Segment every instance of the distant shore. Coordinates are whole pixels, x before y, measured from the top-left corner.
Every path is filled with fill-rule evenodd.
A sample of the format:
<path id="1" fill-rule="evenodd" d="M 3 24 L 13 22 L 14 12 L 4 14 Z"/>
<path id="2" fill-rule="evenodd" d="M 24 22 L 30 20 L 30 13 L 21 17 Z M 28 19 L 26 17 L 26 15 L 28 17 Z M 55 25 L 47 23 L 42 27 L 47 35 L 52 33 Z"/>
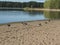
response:
<path id="1" fill-rule="evenodd" d="M 31 11 L 60 11 L 60 9 L 50 9 L 38 8 L 24 8 L 24 10 Z"/>
<path id="2" fill-rule="evenodd" d="M 25 10 L 22 8 L 12 8 L 8 7 L 10 8 L 4 7 L 3 8 L 1 7 L 0 6 L 0 10 Z"/>
<path id="3" fill-rule="evenodd" d="M 39 8 L 0 8 L 0 10 L 19 10 L 30 11 L 60 11 L 60 9 L 51 9 Z"/>

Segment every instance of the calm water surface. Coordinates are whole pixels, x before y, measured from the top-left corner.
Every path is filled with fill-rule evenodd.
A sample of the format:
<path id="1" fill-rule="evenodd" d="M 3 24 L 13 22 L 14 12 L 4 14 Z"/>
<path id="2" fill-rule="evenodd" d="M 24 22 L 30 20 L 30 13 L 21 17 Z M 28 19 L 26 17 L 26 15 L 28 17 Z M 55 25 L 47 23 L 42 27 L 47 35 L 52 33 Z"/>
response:
<path id="1" fill-rule="evenodd" d="M 54 13 L 55 16 L 51 15 L 53 14 L 49 15 L 51 13 L 46 12 L 42 12 L 30 11 L 31 12 L 27 11 L 0 11 L 0 24 L 4 23 L 15 22 L 28 21 L 39 20 L 43 20 L 49 18 L 58 18 L 59 17 L 60 19 L 60 15 L 56 16 Z M 60 13 L 60 12 L 59 11 L 59 13 Z M 48 13 L 48 14 L 47 15 L 47 13 Z M 57 12 L 57 14 L 58 14 L 58 13 Z"/>
<path id="2" fill-rule="evenodd" d="M 39 20 L 44 20 L 45 18 L 43 14 L 43 12 L 34 12 L 22 11 L 0 11 L 0 23 L 4 23 L 15 22 L 26 21 Z"/>

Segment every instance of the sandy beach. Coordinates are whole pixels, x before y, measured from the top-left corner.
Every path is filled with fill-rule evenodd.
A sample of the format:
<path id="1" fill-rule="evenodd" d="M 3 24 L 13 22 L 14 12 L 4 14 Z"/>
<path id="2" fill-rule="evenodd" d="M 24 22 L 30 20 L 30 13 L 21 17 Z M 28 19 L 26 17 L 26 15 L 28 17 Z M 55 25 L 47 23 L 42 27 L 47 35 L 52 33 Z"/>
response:
<path id="1" fill-rule="evenodd" d="M 52 9 L 40 8 L 23 8 L 23 10 L 28 11 L 60 11 L 60 9 Z"/>
<path id="2" fill-rule="evenodd" d="M 45 20 L 47 21 L 36 21 L 26 22 L 22 22 L 18 23 L 20 22 L 16 23 L 12 23 L 8 24 L 0 25 L 0 45 L 60 45 L 60 20 L 50 20 L 52 21 Z"/>

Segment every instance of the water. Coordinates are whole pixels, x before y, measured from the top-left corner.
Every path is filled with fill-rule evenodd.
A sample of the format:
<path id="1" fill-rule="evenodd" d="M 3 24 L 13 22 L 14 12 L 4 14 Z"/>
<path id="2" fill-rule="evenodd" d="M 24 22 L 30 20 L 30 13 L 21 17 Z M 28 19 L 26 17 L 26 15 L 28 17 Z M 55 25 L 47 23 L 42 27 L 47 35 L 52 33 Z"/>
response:
<path id="1" fill-rule="evenodd" d="M 59 20 L 58 19 L 60 20 L 60 11 L 45 11 L 44 14 L 46 18 L 52 19 L 56 20 L 55 19 Z"/>
<path id="2" fill-rule="evenodd" d="M 31 0 L 0 0 L 1 1 L 7 1 L 18 2 L 26 2 L 33 1 Z M 34 1 L 40 2 L 44 2 L 45 0 L 32 0 Z"/>
<path id="3" fill-rule="evenodd" d="M 43 14 L 43 12 L 38 12 L 34 11 L 28 12 L 30 11 L 0 11 L 0 24 L 3 23 L 16 22 L 27 21 L 38 20 L 42 20 L 46 19 Z"/>
<path id="4" fill-rule="evenodd" d="M 0 11 L 0 24 L 13 22 L 17 22 L 28 21 L 39 20 L 52 19 L 60 19 L 60 12 L 54 12 L 44 11 L 46 12 L 38 11 L 40 12 L 34 11 Z"/>

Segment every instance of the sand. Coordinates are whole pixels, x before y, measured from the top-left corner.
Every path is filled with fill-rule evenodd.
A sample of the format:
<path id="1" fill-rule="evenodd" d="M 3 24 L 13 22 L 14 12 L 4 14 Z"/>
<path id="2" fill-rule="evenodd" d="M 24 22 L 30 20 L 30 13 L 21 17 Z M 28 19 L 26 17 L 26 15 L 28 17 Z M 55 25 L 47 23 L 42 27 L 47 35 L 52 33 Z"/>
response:
<path id="1" fill-rule="evenodd" d="M 23 8 L 24 10 L 31 11 L 60 11 L 60 9 L 52 9 L 40 8 Z"/>
<path id="2" fill-rule="evenodd" d="M 60 45 L 60 20 L 53 20 L 49 21 L 37 21 L 25 22 L 21 23 L 23 22 L 17 23 L 12 23 L 8 24 L 0 25 L 0 45 Z M 26 25 L 26 23 L 27 23 L 27 24 Z"/>

